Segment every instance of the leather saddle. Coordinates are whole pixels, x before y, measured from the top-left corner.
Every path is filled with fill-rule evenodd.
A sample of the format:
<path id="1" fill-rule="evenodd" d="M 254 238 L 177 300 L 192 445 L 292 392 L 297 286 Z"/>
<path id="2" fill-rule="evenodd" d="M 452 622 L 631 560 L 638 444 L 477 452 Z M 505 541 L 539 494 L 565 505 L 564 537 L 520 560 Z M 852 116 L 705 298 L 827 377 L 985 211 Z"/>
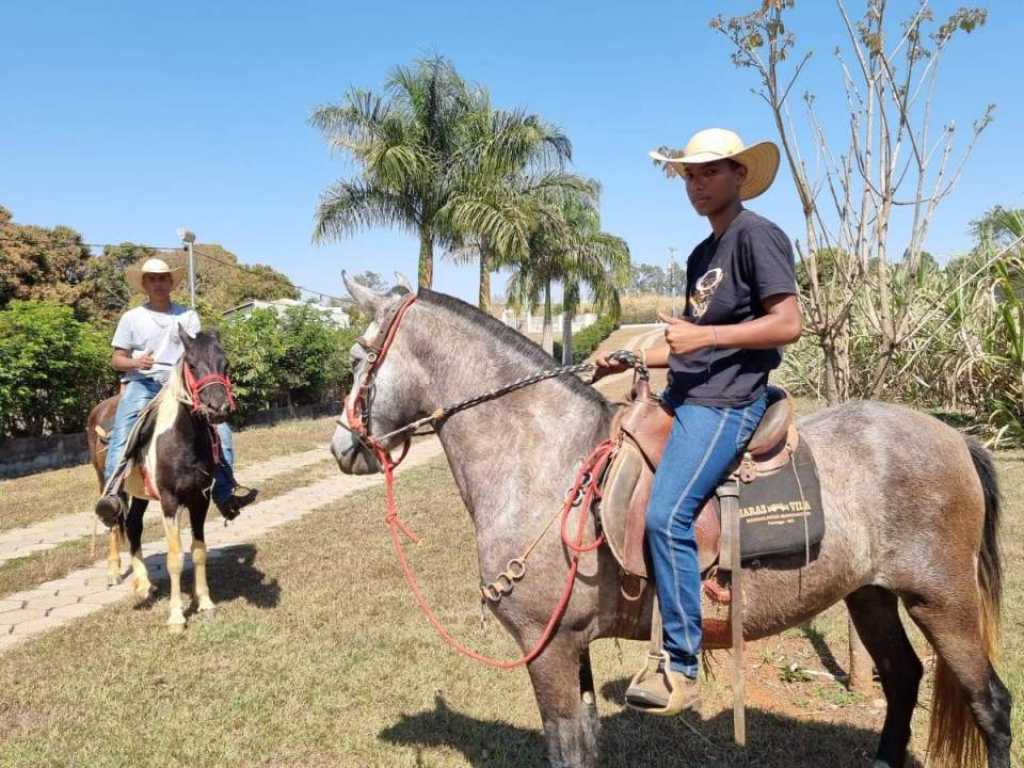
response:
<path id="1" fill-rule="evenodd" d="M 645 517 L 653 480 L 672 426 L 673 415 L 660 399 L 651 394 L 648 382 L 642 378 L 637 381 L 629 400 L 614 416 L 611 431 L 615 454 L 605 475 L 599 512 L 601 525 L 610 549 L 623 569 L 624 575 L 646 580 L 650 578 L 644 543 Z M 794 422 L 793 401 L 782 387 L 769 386 L 766 412 L 737 463 L 722 480 L 734 472 L 741 483 L 749 483 L 761 476 L 774 473 L 787 466 L 798 445 L 799 438 Z M 713 495 L 702 509 L 695 524 L 701 573 L 706 575 L 719 560 L 722 544 L 722 529 L 717 498 Z"/>

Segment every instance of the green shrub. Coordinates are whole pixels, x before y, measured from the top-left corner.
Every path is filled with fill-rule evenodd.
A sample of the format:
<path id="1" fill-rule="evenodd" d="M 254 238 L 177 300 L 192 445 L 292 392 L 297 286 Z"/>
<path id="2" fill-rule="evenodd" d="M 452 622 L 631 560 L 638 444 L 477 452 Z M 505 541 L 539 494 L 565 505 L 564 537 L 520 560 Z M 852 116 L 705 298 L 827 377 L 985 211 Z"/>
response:
<path id="1" fill-rule="evenodd" d="M 608 316 L 602 316 L 593 324 L 573 334 L 573 364 L 578 364 L 583 362 L 589 357 L 602 341 L 608 337 L 620 324 Z M 553 355 L 559 362 L 562 358 L 562 346 L 559 341 L 555 341 Z"/>
<path id="2" fill-rule="evenodd" d="M 49 433 L 71 432 L 83 429 L 90 409 L 98 402 L 111 393 L 116 385 L 116 375 L 110 364 L 111 349 L 108 334 L 103 330 L 75 319 L 71 308 L 54 302 L 38 301 L 12 301 L 0 314 L 0 436 L 38 436 Z"/>
<path id="3" fill-rule="evenodd" d="M 299 306 L 288 309 L 281 317 L 272 309 L 258 309 L 245 316 L 235 315 L 221 324 L 221 336 L 231 368 L 231 376 L 238 405 L 237 419 L 242 422 L 251 414 L 275 407 L 321 403 L 337 397 L 351 384 L 352 373 L 349 352 L 360 331 L 354 328 L 344 329 L 334 326 L 313 306 Z"/>

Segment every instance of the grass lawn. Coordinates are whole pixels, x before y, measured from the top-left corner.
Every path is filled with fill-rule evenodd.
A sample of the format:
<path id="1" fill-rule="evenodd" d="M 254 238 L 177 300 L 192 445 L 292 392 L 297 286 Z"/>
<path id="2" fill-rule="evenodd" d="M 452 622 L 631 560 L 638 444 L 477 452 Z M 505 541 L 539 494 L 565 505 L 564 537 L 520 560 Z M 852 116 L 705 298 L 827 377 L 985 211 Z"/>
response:
<path id="1" fill-rule="evenodd" d="M 395 564 L 384 524 L 381 491 L 356 494 L 211 563 L 211 590 L 221 609 L 211 622 L 195 621 L 181 637 L 166 633 L 166 583 L 158 603 L 146 610 L 120 605 L 5 653 L 0 664 L 0 766 L 389 766 L 538 766 L 543 758 L 538 716 L 526 673 L 489 670 L 449 652 L 418 613 Z M 599 641 L 594 655 L 606 766 L 868 766 L 884 715 L 872 696 L 861 699 L 831 680 L 806 674 L 803 669 L 840 671 L 846 662 L 844 613 L 835 609 L 804 628 L 750 646 L 748 750 L 732 747 L 727 654 L 719 654 L 719 676 L 706 680 L 703 718 L 664 720 L 636 715 L 621 707 L 622 692 L 644 645 Z M 411 555 L 443 621 L 477 648 L 492 655 L 513 656 L 516 648 L 492 618 L 481 629 L 476 586 L 478 575 L 471 525 L 442 458 L 399 480 L 399 503 L 405 519 L 424 540 Z M 1001 669 L 1018 702 L 1024 702 L 1024 663 L 1019 633 L 1024 620 L 1024 496 L 1007 494 L 1002 541 L 1006 566 L 1005 649 Z M 1004 489 L 1012 493 L 1024 480 L 1024 455 L 1007 453 L 998 459 Z M 922 706 L 915 717 L 914 753 L 921 760 L 927 713 Z M 1021 706 L 1017 706 L 1013 729 L 1021 734 Z"/>
<path id="2" fill-rule="evenodd" d="M 92 510 L 98 495 L 96 474 L 91 465 L 81 465 L 8 480 L 0 480 L 0 531 L 27 526 L 61 515 Z M 334 416 L 285 422 L 269 427 L 257 427 L 236 433 L 234 442 L 240 480 L 244 482 L 245 467 L 278 456 L 327 446 L 334 429 Z"/>

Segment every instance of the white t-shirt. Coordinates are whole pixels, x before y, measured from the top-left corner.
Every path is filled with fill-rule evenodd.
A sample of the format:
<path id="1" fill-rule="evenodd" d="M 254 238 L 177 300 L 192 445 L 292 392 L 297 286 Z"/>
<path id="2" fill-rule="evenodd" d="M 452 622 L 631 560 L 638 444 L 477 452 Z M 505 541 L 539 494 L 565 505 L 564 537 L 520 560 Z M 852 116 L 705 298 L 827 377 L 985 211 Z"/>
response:
<path id="1" fill-rule="evenodd" d="M 122 382 L 150 378 L 164 383 L 184 352 L 179 333 L 182 327 L 191 337 L 200 331 L 200 319 L 194 310 L 173 303 L 167 312 L 152 311 L 146 304 L 136 307 L 124 313 L 119 320 L 112 342 L 113 347 L 128 350 L 133 358 L 141 357 L 147 351 L 151 353 L 155 362 L 149 370 L 133 370 L 123 373 Z"/>

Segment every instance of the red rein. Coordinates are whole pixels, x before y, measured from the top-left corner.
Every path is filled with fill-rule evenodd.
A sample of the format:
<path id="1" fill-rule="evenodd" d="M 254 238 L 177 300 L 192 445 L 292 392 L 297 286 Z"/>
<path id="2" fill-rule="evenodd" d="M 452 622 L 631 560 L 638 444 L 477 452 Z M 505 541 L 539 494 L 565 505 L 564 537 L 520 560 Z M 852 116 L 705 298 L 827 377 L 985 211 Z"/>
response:
<path id="1" fill-rule="evenodd" d="M 600 443 L 584 461 L 565 500 L 561 513 L 561 539 L 571 554 L 569 566 L 561 596 L 541 635 L 529 652 L 515 660 L 501 660 L 485 656 L 467 647 L 447 631 L 431 608 L 419 585 L 402 547 L 400 533 L 416 544 L 418 539 L 399 518 L 395 493 L 394 471 L 404 455 L 395 463 L 384 447 L 371 436 L 358 407 L 393 341 L 402 318 L 415 300 L 415 294 L 410 294 L 399 308 L 383 342 L 369 366 L 363 380 L 346 402 L 346 417 L 350 428 L 357 433 L 374 452 L 384 474 L 387 510 L 385 522 L 389 528 L 393 546 L 404 576 L 419 607 L 441 638 L 459 653 L 491 667 L 509 670 L 528 664 L 541 654 L 551 639 L 570 602 L 578 570 L 580 554 L 597 549 L 603 542 L 603 536 L 588 544 L 583 541 L 593 502 L 600 498 L 600 479 L 609 460 L 613 447 L 610 440 Z M 575 537 L 570 537 L 568 529 L 574 502 L 582 492 Z"/>

